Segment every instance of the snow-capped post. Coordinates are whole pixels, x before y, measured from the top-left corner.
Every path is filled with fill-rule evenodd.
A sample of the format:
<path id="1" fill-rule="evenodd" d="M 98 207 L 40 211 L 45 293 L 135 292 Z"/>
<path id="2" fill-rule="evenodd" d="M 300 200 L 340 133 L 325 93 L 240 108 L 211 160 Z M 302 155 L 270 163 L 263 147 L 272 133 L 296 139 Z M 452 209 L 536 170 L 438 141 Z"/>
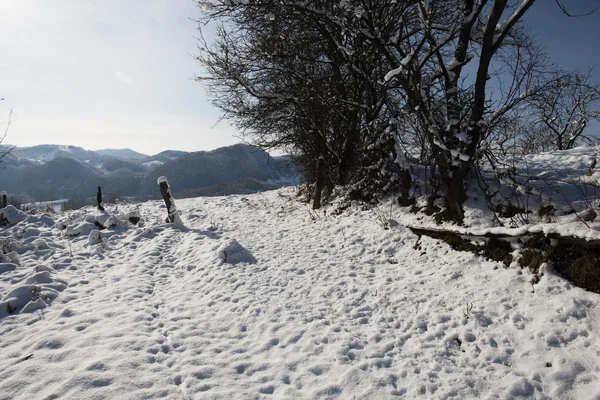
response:
<path id="1" fill-rule="evenodd" d="M 97 206 L 99 210 L 104 212 L 105 210 L 102 204 L 102 193 L 101 188 L 102 187 L 98 186 L 97 197 Z"/>
<path id="2" fill-rule="evenodd" d="M 324 158 L 322 154 L 317 161 L 316 172 L 316 178 L 314 191 L 313 196 L 313 209 L 319 209 L 321 206 L 321 195 L 323 183 L 324 167 Z"/>
<path id="3" fill-rule="evenodd" d="M 7 193 L 6 191 L 2 191 L 1 193 L 0 191 L 0 208 L 4 208 L 7 207 L 8 204 Z"/>
<path id="4" fill-rule="evenodd" d="M 166 205 L 168 213 L 168 218 L 167 216 L 166 222 L 171 223 L 181 224 L 181 220 L 180 220 L 174 200 L 171 194 L 170 189 L 167 178 L 163 176 L 158 178 L 157 182 L 160 188 L 161 194 Z"/>

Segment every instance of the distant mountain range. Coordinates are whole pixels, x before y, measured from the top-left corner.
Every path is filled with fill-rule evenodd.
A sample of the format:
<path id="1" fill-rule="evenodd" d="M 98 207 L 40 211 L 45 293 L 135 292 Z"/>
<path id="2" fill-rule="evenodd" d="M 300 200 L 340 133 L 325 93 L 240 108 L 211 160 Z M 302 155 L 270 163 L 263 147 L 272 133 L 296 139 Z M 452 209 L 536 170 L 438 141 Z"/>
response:
<path id="1" fill-rule="evenodd" d="M 128 160 L 140 160 L 148 157 L 149 156 L 144 154 L 136 152 L 130 149 L 104 149 L 100 150 L 96 150 L 95 152 L 102 155 L 115 157 Z"/>
<path id="2" fill-rule="evenodd" d="M 159 176 L 168 177 L 174 197 L 186 197 L 253 193 L 298 183 L 299 171 L 287 156 L 273 157 L 267 153 L 245 144 L 239 144 L 210 151 L 188 152 L 169 150 L 152 156 L 148 156 L 129 149 L 109 149 L 90 151 L 76 146 L 42 145 L 30 147 L 15 147 L 0 163 L 0 189 L 29 202 L 73 198 L 91 197 L 95 195 L 97 186 L 101 186 L 105 195 L 134 197 L 141 200 L 161 197 L 156 181 Z M 1 155 L 7 146 L 0 146 Z"/>

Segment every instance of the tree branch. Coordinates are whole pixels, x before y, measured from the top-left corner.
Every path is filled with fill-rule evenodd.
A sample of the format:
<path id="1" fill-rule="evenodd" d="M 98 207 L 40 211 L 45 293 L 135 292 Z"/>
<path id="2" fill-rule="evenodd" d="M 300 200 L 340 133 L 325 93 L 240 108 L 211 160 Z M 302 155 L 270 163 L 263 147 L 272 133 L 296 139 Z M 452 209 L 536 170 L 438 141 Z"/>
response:
<path id="1" fill-rule="evenodd" d="M 600 5 L 595 8 L 591 11 L 586 13 L 574 14 L 569 13 L 566 9 L 566 8 L 559 0 L 555 0 L 557 5 L 563 13 L 569 17 L 574 18 L 586 16 L 588 16 L 594 13 L 600 9 Z"/>

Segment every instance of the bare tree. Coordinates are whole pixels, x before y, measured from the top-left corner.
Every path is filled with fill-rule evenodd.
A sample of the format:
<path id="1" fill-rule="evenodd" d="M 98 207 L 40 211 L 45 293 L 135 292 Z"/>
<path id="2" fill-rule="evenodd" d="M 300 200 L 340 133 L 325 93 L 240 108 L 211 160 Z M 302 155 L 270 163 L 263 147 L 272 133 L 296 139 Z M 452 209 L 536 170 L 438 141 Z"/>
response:
<path id="1" fill-rule="evenodd" d="M 10 128 L 13 117 L 13 111 L 14 110 L 10 109 L 8 115 L 7 120 L 1 123 L 5 125 L 3 131 L 0 137 L 0 145 L 2 145 L 8 134 L 8 132 Z M 0 162 L 5 157 L 12 151 L 12 147 L 0 146 Z M 4 101 L 4 98 L 0 98 L 0 101 Z"/>
<path id="2" fill-rule="evenodd" d="M 466 182 L 479 159 L 497 149 L 504 151 L 531 144 L 517 140 L 530 115 L 526 109 L 529 99 L 546 91 L 556 92 L 554 70 L 540 46 L 530 37 L 522 19 L 535 0 L 441 0 L 360 0 L 300 2 L 293 0 L 223 0 L 200 4 L 206 10 L 201 22 L 220 22 L 215 42 L 211 45 L 201 40 L 199 60 L 207 71 L 203 77 L 215 104 L 262 148 L 286 147 L 303 160 L 307 171 L 314 171 L 316 160 L 323 153 L 328 186 L 397 180 L 398 175 L 383 175 L 379 172 L 387 169 L 391 154 L 407 172 L 407 161 L 412 156 L 427 163 L 433 174 L 430 202 L 442 197 L 446 202 L 445 218 L 462 222 Z M 579 128 L 583 122 L 572 121 L 569 126 Z M 401 181 L 410 181 L 410 175 L 403 175 Z"/>
<path id="3" fill-rule="evenodd" d="M 405 180 L 411 178 L 394 163 L 395 156 L 394 133 L 390 121 L 394 118 L 395 100 L 381 80 L 389 67 L 380 47 L 373 45 L 370 31 L 375 30 L 389 42 L 401 29 L 396 23 L 407 8 L 408 1 L 383 0 L 378 2 L 347 1 L 300 2 L 292 1 L 267 0 L 259 2 L 233 1 L 214 2 L 201 22 L 221 21 L 214 41 L 210 45 L 200 37 L 198 58 L 206 73 L 198 79 L 207 86 L 215 105 L 241 129 L 243 135 L 255 145 L 264 149 L 284 148 L 291 152 L 305 167 L 309 181 L 314 182 L 317 161 L 322 154 L 325 173 L 324 186 L 359 184 L 364 195 L 364 182 L 379 183 L 381 188 L 392 187 L 384 175 L 375 180 L 370 176 L 377 172 L 392 170 L 388 177 L 399 176 Z M 377 19 L 374 24 L 368 18 Z"/>
<path id="4" fill-rule="evenodd" d="M 482 143 L 501 119 L 518 107 L 538 87 L 536 70 L 543 67 L 543 58 L 540 51 L 528 38 L 524 30 L 517 25 L 529 8 L 534 4 L 534 0 L 521 0 L 517 6 L 510 7 L 507 0 L 491 0 L 437 1 L 418 0 L 416 4 L 418 15 L 417 24 L 412 27 L 412 35 L 388 47 L 394 68 L 384 77 L 389 86 L 400 89 L 406 99 L 406 107 L 415 114 L 427 135 L 437 167 L 437 180 L 441 186 L 434 195 L 442 195 L 446 201 L 446 218 L 460 222 L 463 217 L 462 203 L 465 197 L 465 179 L 475 164 Z M 494 74 L 501 84 L 494 93 L 488 85 Z M 475 76 L 468 75 L 474 68 Z M 503 19 L 508 11 L 510 16 Z"/>
<path id="5" fill-rule="evenodd" d="M 532 108 L 534 119 L 533 123 L 536 127 L 537 139 L 539 144 L 531 150 L 564 150 L 572 148 L 582 141 L 588 142 L 592 141 L 586 131 L 590 121 L 595 120 L 600 121 L 600 86 L 591 81 L 591 70 L 588 74 L 573 73 L 563 74 L 555 78 L 546 90 L 538 92 L 530 98 L 529 104 Z"/>

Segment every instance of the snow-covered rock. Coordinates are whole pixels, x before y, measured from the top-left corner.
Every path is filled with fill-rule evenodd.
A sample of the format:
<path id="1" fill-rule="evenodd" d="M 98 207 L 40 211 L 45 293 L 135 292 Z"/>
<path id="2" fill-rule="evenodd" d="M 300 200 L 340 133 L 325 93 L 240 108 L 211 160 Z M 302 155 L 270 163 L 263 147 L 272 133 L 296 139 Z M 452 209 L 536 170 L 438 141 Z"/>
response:
<path id="1" fill-rule="evenodd" d="M 105 228 L 111 228 L 117 226 L 118 222 L 118 220 L 116 216 L 108 214 L 109 213 L 102 213 L 95 216 L 95 222 L 96 222 L 101 226 Z"/>
<path id="2" fill-rule="evenodd" d="M 94 230 L 98 228 L 95 224 L 87 221 L 83 221 L 78 223 L 66 226 L 65 236 L 71 236 L 88 235 Z"/>
<path id="3" fill-rule="evenodd" d="M 250 252 L 243 247 L 234 239 L 229 239 L 220 246 L 217 251 L 217 259 L 222 261 L 222 263 L 234 264 L 241 263 L 253 263 L 256 261 Z"/>
<path id="4" fill-rule="evenodd" d="M 94 245 L 100 243 L 102 243 L 102 235 L 100 231 L 98 230 L 93 230 L 89 233 L 88 238 L 88 242 L 90 245 Z"/>
<path id="5" fill-rule="evenodd" d="M 49 214 L 45 213 L 44 214 L 38 215 L 28 215 L 27 218 L 27 223 L 30 224 L 37 224 L 50 227 L 56 224 L 55 223 L 53 216 Z"/>
<path id="6" fill-rule="evenodd" d="M 139 210 L 134 210 L 127 212 L 125 215 L 125 219 L 131 223 L 131 224 L 136 225 L 141 222 L 141 216 Z"/>
<path id="7" fill-rule="evenodd" d="M 12 205 L 9 205 L 3 209 L 0 209 L 0 216 L 4 217 L 8 222 L 9 224 L 13 225 L 19 223 L 23 221 L 27 218 L 27 214 L 20 210 L 19 210 Z"/>

